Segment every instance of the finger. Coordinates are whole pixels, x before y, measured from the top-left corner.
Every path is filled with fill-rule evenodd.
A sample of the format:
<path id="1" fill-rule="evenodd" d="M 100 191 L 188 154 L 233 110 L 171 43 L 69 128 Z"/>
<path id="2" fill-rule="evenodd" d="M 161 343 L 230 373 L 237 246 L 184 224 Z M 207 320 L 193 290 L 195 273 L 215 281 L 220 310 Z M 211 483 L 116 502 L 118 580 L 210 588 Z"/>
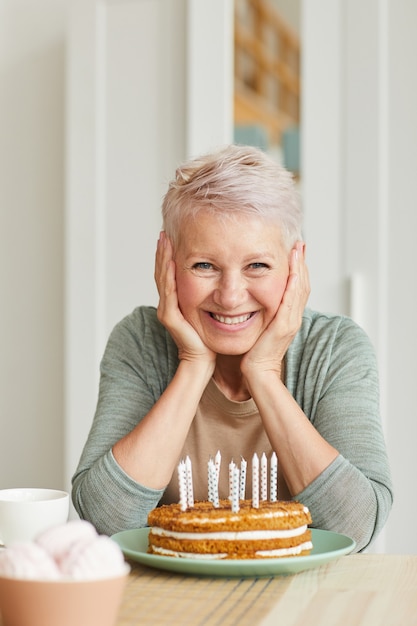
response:
<path id="1" fill-rule="evenodd" d="M 291 252 L 290 259 L 290 275 L 291 279 L 290 281 L 296 288 L 303 299 L 306 300 L 310 292 L 309 272 L 305 260 L 305 253 L 306 247 L 304 242 L 298 241 Z M 296 275 L 297 279 L 292 278 L 292 275 Z"/>
<path id="2" fill-rule="evenodd" d="M 163 231 L 160 235 L 157 245 L 155 264 L 155 275 L 154 273 L 155 280 L 158 290 L 160 296 L 165 295 L 175 287 L 175 273 L 172 252 L 172 247 L 169 239 Z"/>
<path id="3" fill-rule="evenodd" d="M 305 306 L 307 302 L 308 298 L 310 294 L 310 284 L 309 273 L 308 268 L 306 262 L 306 244 L 303 242 L 299 242 L 298 249 L 298 267 L 297 271 L 299 276 L 299 283 L 298 288 L 303 299 L 303 306 Z"/>
<path id="4" fill-rule="evenodd" d="M 161 269 L 163 253 L 163 242 L 164 234 L 161 230 L 157 244 L 155 254 L 154 277 L 157 287 L 160 280 L 161 274 Z"/>

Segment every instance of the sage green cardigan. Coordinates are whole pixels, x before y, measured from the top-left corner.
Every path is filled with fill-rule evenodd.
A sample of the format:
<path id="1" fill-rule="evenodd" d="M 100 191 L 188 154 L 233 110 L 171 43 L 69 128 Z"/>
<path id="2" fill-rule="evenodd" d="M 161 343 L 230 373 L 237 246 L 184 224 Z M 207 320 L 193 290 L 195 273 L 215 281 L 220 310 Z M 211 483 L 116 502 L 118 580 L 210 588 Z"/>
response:
<path id="1" fill-rule="evenodd" d="M 334 462 L 296 497 L 310 508 L 315 527 L 346 534 L 356 541 L 356 550 L 362 550 L 376 537 L 386 522 L 392 503 L 391 477 L 379 412 L 379 394 L 376 358 L 370 342 L 363 330 L 348 317 L 325 314 L 305 309 L 301 327 L 286 355 L 286 386 L 315 427 L 340 453 Z M 133 428 L 148 412 L 172 379 L 178 364 L 177 349 L 168 332 L 158 321 L 154 307 L 138 307 L 115 327 L 111 334 L 102 360 L 98 403 L 92 426 L 73 480 L 72 499 L 79 516 L 90 520 L 101 533 L 112 534 L 121 530 L 146 526 L 148 512 L 158 504 L 165 491 L 147 488 L 131 479 L 114 460 L 111 447 Z"/>

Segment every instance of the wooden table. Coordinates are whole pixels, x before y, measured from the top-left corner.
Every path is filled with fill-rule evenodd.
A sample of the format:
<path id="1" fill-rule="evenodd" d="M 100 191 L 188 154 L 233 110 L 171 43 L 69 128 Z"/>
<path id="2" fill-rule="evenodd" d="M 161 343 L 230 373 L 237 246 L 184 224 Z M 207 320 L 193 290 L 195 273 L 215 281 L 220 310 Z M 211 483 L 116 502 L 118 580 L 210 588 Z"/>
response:
<path id="1" fill-rule="evenodd" d="M 271 578 L 238 579 L 200 578 L 155 570 L 133 563 L 116 626 L 168 626 L 340 626 L 406 626 L 417 625 L 417 555 L 389 555 L 357 554 L 343 557 L 326 565 L 294 575 Z"/>

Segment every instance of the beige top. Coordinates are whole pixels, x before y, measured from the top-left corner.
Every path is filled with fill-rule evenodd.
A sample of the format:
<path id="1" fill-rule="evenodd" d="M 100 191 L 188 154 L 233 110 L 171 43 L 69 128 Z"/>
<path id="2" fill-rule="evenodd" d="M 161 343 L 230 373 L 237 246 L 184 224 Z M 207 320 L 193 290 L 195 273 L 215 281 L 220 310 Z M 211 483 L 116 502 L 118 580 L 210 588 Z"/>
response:
<path id="1" fill-rule="evenodd" d="M 260 459 L 264 452 L 268 460 L 268 490 L 269 488 L 269 463 L 272 452 L 271 444 L 263 428 L 263 424 L 253 398 L 242 402 L 230 401 L 222 392 L 212 378 L 202 397 L 198 410 L 190 428 L 182 453 L 181 459 L 189 455 L 192 463 L 194 500 L 208 500 L 208 460 L 214 457 L 219 449 L 221 456 L 221 464 L 219 486 L 219 498 L 227 498 L 229 494 L 229 463 L 233 460 L 239 468 L 242 457 L 247 461 L 246 485 L 246 498 L 251 498 L 252 488 L 252 459 L 255 451 Z M 179 502 L 178 475 L 175 471 L 173 477 L 164 494 L 161 503 Z M 290 499 L 290 495 L 278 469 L 278 499 Z"/>

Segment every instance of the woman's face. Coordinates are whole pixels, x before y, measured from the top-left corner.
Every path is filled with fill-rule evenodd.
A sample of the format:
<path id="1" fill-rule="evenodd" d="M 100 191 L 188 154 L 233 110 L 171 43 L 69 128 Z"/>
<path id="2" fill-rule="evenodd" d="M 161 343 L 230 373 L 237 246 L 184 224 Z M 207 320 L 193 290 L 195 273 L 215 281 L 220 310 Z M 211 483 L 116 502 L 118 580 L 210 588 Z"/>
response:
<path id="1" fill-rule="evenodd" d="M 289 273 L 288 254 L 282 242 L 279 227 L 256 218 L 244 216 L 234 220 L 222 220 L 203 211 L 195 219 L 183 225 L 178 246 L 175 255 L 177 287 L 179 306 L 185 318 L 195 329 L 207 347 L 219 354 L 230 355 L 239 355 L 248 352 L 276 314 L 286 286 Z"/>

